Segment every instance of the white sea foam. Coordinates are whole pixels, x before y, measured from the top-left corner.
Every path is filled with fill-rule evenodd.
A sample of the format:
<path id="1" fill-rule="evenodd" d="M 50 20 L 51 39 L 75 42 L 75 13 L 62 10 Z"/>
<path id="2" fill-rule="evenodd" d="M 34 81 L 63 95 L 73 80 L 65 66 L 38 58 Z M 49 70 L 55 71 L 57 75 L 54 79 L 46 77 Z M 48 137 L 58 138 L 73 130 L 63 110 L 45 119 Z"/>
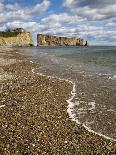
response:
<path id="1" fill-rule="evenodd" d="M 73 85 L 71 93 L 71 97 L 67 100 L 66 100 L 68 104 L 67 109 L 68 115 L 69 113 L 69 118 L 73 121 L 77 123 L 78 125 L 82 125 L 86 130 L 96 135 L 98 135 L 104 138 L 112 141 L 116 141 L 116 139 L 112 138 L 109 137 L 98 132 L 96 132 L 86 125 L 81 123 L 76 116 L 75 111 L 74 113 L 74 108 L 76 104 L 78 105 L 80 104 L 79 101 L 76 101 L 76 103 L 73 102 L 73 100 L 76 95 L 76 86 L 75 82 L 74 82 L 70 80 L 65 79 L 61 78 L 63 79 L 57 77 L 44 75 L 43 73 L 36 73 L 34 70 L 36 69 L 32 69 L 32 72 L 40 75 L 43 76 L 54 79 L 55 78 L 57 78 L 59 80 L 64 80 L 72 84 Z M 91 101 L 93 102 L 91 102 L 88 104 L 92 106 L 91 109 L 91 110 L 95 109 L 95 102 Z"/>
<path id="2" fill-rule="evenodd" d="M 104 73 L 100 73 L 97 75 L 103 76 L 107 76 L 112 75 L 107 73 L 102 74 Z"/>
<path id="3" fill-rule="evenodd" d="M 116 75 L 115 75 L 112 77 L 116 79 Z"/>
<path id="4" fill-rule="evenodd" d="M 116 79 L 116 75 L 112 75 L 114 76 L 110 76 L 109 79 L 115 80 Z"/>

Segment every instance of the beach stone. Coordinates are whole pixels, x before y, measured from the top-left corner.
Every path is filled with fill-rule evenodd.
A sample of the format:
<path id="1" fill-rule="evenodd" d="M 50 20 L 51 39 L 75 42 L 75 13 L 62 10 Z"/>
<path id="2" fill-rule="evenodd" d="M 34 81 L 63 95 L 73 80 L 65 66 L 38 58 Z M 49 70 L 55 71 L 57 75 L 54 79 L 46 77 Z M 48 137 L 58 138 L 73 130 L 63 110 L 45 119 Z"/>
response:
<path id="1" fill-rule="evenodd" d="M 73 86 L 66 82 L 65 80 L 61 81 L 55 78 L 54 79 L 44 76 L 32 73 L 32 69 L 41 66 L 40 64 L 33 64 L 29 62 L 26 57 L 14 52 L 14 49 L 10 49 L 10 55 L 7 55 L 8 50 L 4 56 L 4 57 L 8 59 L 16 59 L 16 64 L 9 64 L 9 66 L 4 66 L 3 72 L 4 71 L 12 74 L 13 79 L 8 79 L 2 82 L 2 91 L 0 95 L 0 105 L 6 105 L 5 107 L 0 109 L 1 133 L 0 138 L 0 151 L 1 155 L 36 155 L 40 154 L 51 155 L 98 155 L 109 155 L 107 154 L 115 155 L 116 149 L 115 142 L 111 141 L 99 136 L 89 132 L 84 129 L 82 125 L 78 125 L 70 119 L 67 110 L 67 103 L 66 101 L 69 97 Z M 10 70 L 15 70 L 15 72 L 10 73 Z M 23 60 L 19 63 L 17 60 Z"/>

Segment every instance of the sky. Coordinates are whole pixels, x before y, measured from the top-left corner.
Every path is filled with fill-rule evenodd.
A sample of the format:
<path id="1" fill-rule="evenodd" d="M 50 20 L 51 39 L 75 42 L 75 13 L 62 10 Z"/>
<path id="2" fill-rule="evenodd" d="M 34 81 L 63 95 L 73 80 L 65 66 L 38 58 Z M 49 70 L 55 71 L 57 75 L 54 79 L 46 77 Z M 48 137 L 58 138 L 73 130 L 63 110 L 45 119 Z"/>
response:
<path id="1" fill-rule="evenodd" d="M 60 36 L 73 37 L 82 38 L 88 41 L 90 45 L 116 45 L 116 0 L 0 0 L 0 31 L 4 31 L 9 28 L 13 28 L 21 27 L 28 31 L 32 33 L 34 42 L 36 42 L 36 38 L 38 33 Z"/>

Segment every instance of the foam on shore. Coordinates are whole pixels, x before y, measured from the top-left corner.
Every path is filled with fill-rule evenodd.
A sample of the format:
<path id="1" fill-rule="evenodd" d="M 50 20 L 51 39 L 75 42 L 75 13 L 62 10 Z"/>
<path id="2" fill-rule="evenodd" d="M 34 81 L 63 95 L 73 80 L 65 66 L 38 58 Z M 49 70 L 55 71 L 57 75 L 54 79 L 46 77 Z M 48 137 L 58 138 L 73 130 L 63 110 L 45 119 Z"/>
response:
<path id="1" fill-rule="evenodd" d="M 34 70 L 36 69 L 32 69 L 32 72 L 37 74 L 41 76 L 47 77 L 51 79 L 54 79 L 55 78 L 62 81 L 65 81 L 72 84 L 72 90 L 70 94 L 71 94 L 71 96 L 67 101 L 66 99 L 67 104 L 68 102 L 67 111 L 69 115 L 69 118 L 73 121 L 77 123 L 79 125 L 83 126 L 87 131 L 92 133 L 96 135 L 100 135 L 99 136 L 112 141 L 116 141 L 116 139 L 112 138 L 109 137 L 100 133 L 96 132 L 95 131 L 91 129 L 87 126 L 86 125 L 81 123 L 76 116 L 75 112 L 74 111 L 74 107 L 77 103 L 79 106 L 79 101 L 76 101 L 76 103 L 73 102 L 73 100 L 76 95 L 76 86 L 75 82 L 71 81 L 72 80 L 65 79 L 61 78 L 63 79 L 57 77 L 51 76 L 46 75 L 42 73 L 36 73 Z M 87 104 L 92 106 L 92 111 L 95 107 L 95 102 L 91 102 Z M 32 64 L 32 61 L 31 62 Z"/>

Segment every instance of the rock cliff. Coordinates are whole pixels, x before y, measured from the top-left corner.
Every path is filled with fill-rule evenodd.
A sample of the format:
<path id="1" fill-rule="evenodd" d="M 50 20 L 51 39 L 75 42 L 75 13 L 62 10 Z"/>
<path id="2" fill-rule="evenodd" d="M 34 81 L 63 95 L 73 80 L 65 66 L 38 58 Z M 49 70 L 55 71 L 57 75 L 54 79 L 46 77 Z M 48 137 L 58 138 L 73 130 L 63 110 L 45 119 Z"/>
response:
<path id="1" fill-rule="evenodd" d="M 37 45 L 40 46 L 84 46 L 85 45 L 84 42 L 86 42 L 82 39 L 78 38 L 72 38 L 62 37 L 52 36 L 40 34 L 38 34 L 37 37 Z"/>
<path id="2" fill-rule="evenodd" d="M 28 32 L 19 32 L 21 33 L 17 32 L 0 32 L 0 46 L 29 46 L 33 45 L 32 38 L 31 34 Z"/>

